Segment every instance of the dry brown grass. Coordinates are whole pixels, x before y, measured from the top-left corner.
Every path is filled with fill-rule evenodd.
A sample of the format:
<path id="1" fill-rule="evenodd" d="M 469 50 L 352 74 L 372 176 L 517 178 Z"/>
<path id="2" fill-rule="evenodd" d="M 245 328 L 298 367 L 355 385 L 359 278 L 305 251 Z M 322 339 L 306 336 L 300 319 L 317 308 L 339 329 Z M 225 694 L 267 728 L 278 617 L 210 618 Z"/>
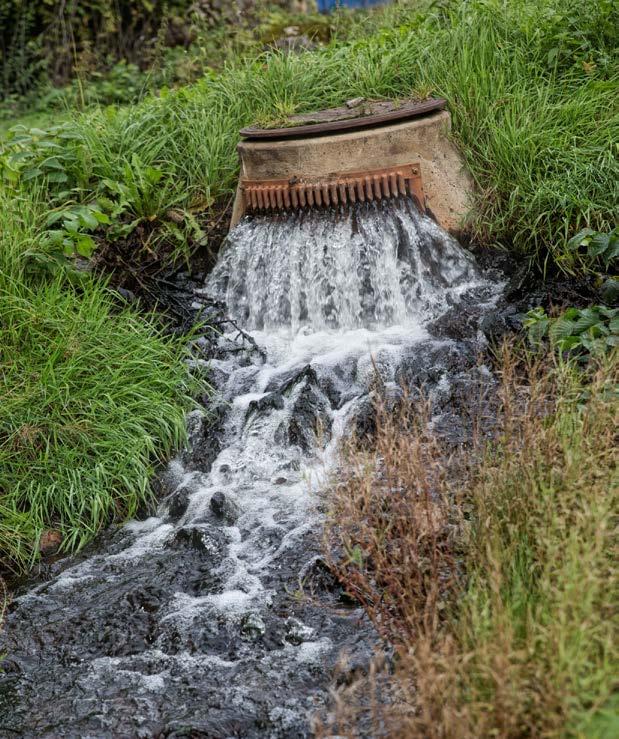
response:
<path id="1" fill-rule="evenodd" d="M 501 383 L 496 396 L 497 429 L 491 440 L 473 439 L 468 449 L 453 450 L 427 430 L 427 408 L 409 404 L 394 414 L 379 408 L 377 430 L 372 440 L 352 440 L 343 452 L 349 475 L 333 489 L 330 542 L 339 544 L 343 556 L 333 564 L 351 594 L 363 603 L 380 632 L 394 645 L 397 653 L 390 704 L 371 719 L 384 735 L 408 737 L 491 737 L 614 736 L 617 729 L 612 693 L 617 664 L 614 648 L 617 581 L 613 529 L 617 506 L 616 446 L 618 357 L 611 357 L 585 376 L 564 363 L 530 358 L 516 363 L 514 346 L 505 345 L 498 360 Z M 345 722 L 337 721 L 340 733 L 355 735 L 350 713 L 359 696 L 374 690 L 367 681 L 339 699 L 349 713 Z"/>

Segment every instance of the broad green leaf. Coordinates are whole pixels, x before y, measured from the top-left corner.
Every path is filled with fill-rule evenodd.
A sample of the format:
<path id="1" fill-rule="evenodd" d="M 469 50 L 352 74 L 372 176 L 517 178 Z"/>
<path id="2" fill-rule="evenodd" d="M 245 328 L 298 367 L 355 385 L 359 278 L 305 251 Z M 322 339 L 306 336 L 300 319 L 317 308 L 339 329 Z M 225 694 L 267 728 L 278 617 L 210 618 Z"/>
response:
<path id="1" fill-rule="evenodd" d="M 80 235 L 76 242 L 76 249 L 79 255 L 88 258 L 92 255 L 96 247 L 96 243 L 93 238 L 87 235 Z"/>
<path id="2" fill-rule="evenodd" d="M 582 344 L 581 337 L 577 336 L 569 336 L 557 342 L 558 348 L 562 351 L 568 351 L 574 349 Z"/>
<path id="3" fill-rule="evenodd" d="M 56 171 L 48 174 L 47 178 L 49 182 L 59 183 L 68 182 L 68 177 L 66 173 L 60 171 Z"/>
<path id="4" fill-rule="evenodd" d="M 50 157 L 41 162 L 39 166 L 43 168 L 49 169 L 60 170 L 64 171 L 64 166 L 57 157 Z"/>
<path id="5" fill-rule="evenodd" d="M 548 334 L 550 339 L 554 344 L 565 338 L 572 335 L 574 331 L 575 322 L 563 316 L 558 318 L 550 325 Z"/>
<path id="6" fill-rule="evenodd" d="M 568 241 L 567 245 L 570 250 L 577 250 L 580 246 L 588 244 L 587 237 L 593 236 L 596 232 L 589 228 L 585 228 L 579 232 L 573 237 Z"/>
<path id="7" fill-rule="evenodd" d="M 601 256 L 605 252 L 609 245 L 610 235 L 600 233 L 592 237 L 588 247 L 588 254 L 593 257 Z"/>
<path id="8" fill-rule="evenodd" d="M 27 181 L 31 180 L 42 175 L 43 175 L 43 171 L 37 168 L 33 168 L 24 171 L 23 175 L 23 179 Z"/>
<path id="9" fill-rule="evenodd" d="M 80 224 L 86 228 L 93 230 L 97 228 L 99 224 L 99 222 L 90 209 L 85 208 L 80 211 L 78 216 L 79 218 Z"/>
<path id="10" fill-rule="evenodd" d="M 580 333 L 600 322 L 602 319 L 599 313 L 593 309 L 583 309 L 580 313 L 574 325 L 574 333 Z"/>

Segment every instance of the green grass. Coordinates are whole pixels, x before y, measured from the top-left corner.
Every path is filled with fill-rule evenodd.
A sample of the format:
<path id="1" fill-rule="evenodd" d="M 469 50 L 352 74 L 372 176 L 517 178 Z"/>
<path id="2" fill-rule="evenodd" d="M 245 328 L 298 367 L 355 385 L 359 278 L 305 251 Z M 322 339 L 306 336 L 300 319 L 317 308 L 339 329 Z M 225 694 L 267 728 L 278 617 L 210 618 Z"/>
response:
<path id="1" fill-rule="evenodd" d="M 63 551 L 73 551 L 92 538 L 104 524 L 133 515 L 139 506 L 150 498 L 149 479 L 154 464 L 180 446 L 185 438 L 184 412 L 190 405 L 189 393 L 198 386 L 188 375 L 182 341 L 164 338 L 154 324 L 128 309 L 118 309 L 104 284 L 86 276 L 75 285 L 62 273 L 50 278 L 27 272 L 27 249 L 37 243 L 41 210 L 28 199 L 0 192 L 0 393 L 2 408 L 0 415 L 0 565 L 16 573 L 23 572 L 36 560 L 38 539 L 46 529 L 61 532 Z"/>
<path id="2" fill-rule="evenodd" d="M 200 82 L 123 109 L 108 108 L 77 117 L 73 125 L 78 138 L 71 144 L 79 155 L 67 168 L 70 182 L 84 199 L 107 193 L 106 181 L 123 181 L 134 160 L 155 167 L 163 173 L 155 215 L 164 222 L 170 207 L 201 213 L 213 199 L 231 194 L 238 174 L 235 148 L 240 128 L 256 120 L 280 119 L 282 112 L 303 111 L 334 105 L 354 96 L 398 98 L 420 92 L 446 96 L 453 116 L 454 136 L 478 185 L 479 195 L 469 226 L 477 240 L 490 244 L 498 243 L 543 265 L 549 256 L 567 270 L 583 268 L 566 249 L 567 238 L 585 225 L 604 232 L 614 226 L 619 195 L 619 167 L 615 150 L 619 134 L 619 115 L 616 103 L 619 76 L 614 33 L 619 16 L 610 1 L 585 5 L 575 0 L 514 0 L 458 0 L 449 4 L 450 10 L 419 11 L 419 3 L 404 3 L 379 12 L 355 16 L 347 29 L 335 25 L 335 39 L 323 49 L 299 55 L 267 53 L 256 59 L 243 58 Z"/>

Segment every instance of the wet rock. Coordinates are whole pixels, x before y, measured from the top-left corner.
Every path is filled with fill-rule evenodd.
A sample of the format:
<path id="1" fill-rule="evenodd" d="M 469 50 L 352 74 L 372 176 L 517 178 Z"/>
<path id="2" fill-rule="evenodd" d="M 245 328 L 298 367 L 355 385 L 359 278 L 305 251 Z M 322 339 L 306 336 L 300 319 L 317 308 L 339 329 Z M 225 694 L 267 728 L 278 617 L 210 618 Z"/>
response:
<path id="1" fill-rule="evenodd" d="M 212 511 L 216 516 L 224 519 L 227 524 L 232 524 L 239 518 L 241 511 L 237 503 L 221 491 L 216 491 L 210 499 L 210 507 Z"/>
<path id="2" fill-rule="evenodd" d="M 522 329 L 523 315 L 517 311 L 516 307 L 512 305 L 508 305 L 504 307 L 485 315 L 481 320 L 480 327 L 486 338 L 490 343 L 495 344 L 500 342 L 506 335 L 515 333 Z"/>
<path id="3" fill-rule="evenodd" d="M 175 549 L 181 549 L 189 547 L 212 556 L 219 554 L 222 548 L 223 542 L 221 538 L 217 536 L 214 530 L 201 525 L 189 525 L 178 529 L 166 542 L 167 547 Z"/>
<path id="4" fill-rule="evenodd" d="M 312 640 L 315 636 L 315 630 L 307 626 L 297 619 L 290 617 L 285 624 L 285 640 L 291 644 L 298 645 L 306 641 Z"/>
<path id="5" fill-rule="evenodd" d="M 450 338 L 459 340 L 475 338 L 479 327 L 481 317 L 483 314 L 483 310 L 467 311 L 463 311 L 461 307 L 454 306 L 428 326 L 430 333 L 439 338 Z"/>
<path id="6" fill-rule="evenodd" d="M 292 444 L 307 452 L 316 446 L 317 437 L 324 442 L 330 438 L 331 420 L 324 398 L 309 384 L 305 384 L 294 400 L 290 407 L 290 416 L 280 424 L 275 436 L 277 442 L 282 445 Z"/>
<path id="7" fill-rule="evenodd" d="M 281 394 L 277 392 L 272 392 L 259 399 L 251 401 L 249 404 L 246 418 L 248 418 L 255 413 L 262 413 L 268 410 L 282 409 L 284 406 L 284 400 Z"/>
<path id="8" fill-rule="evenodd" d="M 313 559 L 306 563 L 300 571 L 298 577 L 299 582 L 302 588 L 310 593 L 317 593 L 323 591 L 333 591 L 339 589 L 339 581 L 323 557 L 316 555 Z"/>
<path id="9" fill-rule="evenodd" d="M 224 403 L 218 403 L 207 396 L 205 406 L 210 412 L 197 415 L 191 419 L 190 432 L 191 430 L 189 448 L 182 453 L 181 458 L 186 471 L 198 470 L 202 473 L 207 473 L 221 450 L 221 444 L 224 433 L 224 425 L 228 406 Z"/>
<path id="10" fill-rule="evenodd" d="M 249 613 L 242 618 L 241 625 L 241 633 L 244 638 L 251 640 L 256 640 L 265 634 L 266 626 L 260 615 L 256 613 Z"/>
<path id="11" fill-rule="evenodd" d="M 217 491 L 219 492 L 214 493 L 210 501 L 210 506 L 212 510 L 215 514 L 219 516 L 223 516 L 225 508 L 226 498 L 223 492 Z"/>
<path id="12" fill-rule="evenodd" d="M 187 510 L 190 498 L 190 491 L 185 487 L 174 492 L 166 502 L 167 512 L 169 518 L 174 521 L 178 520 L 184 515 Z"/>

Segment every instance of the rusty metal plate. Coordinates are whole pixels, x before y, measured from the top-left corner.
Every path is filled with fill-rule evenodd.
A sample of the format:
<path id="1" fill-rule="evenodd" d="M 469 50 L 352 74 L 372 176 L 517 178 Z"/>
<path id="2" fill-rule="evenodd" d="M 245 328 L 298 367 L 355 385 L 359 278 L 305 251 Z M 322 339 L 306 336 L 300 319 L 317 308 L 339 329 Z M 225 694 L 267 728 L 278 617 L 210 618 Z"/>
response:
<path id="1" fill-rule="evenodd" d="M 242 129 L 239 134 L 245 139 L 282 139 L 364 128 L 412 118 L 445 108 L 447 104 L 445 99 L 438 98 L 421 101 L 368 101 L 360 99 L 339 108 L 327 109 L 307 114 L 290 116 L 286 127 L 272 128 L 264 128 L 253 126 Z"/>
<path id="2" fill-rule="evenodd" d="M 301 209 L 307 207 L 324 207 L 376 200 L 407 195 L 412 197 L 421 211 L 425 211 L 425 201 L 420 164 L 413 163 L 408 165 L 357 172 L 344 173 L 326 178 L 307 178 L 295 177 L 288 179 L 266 180 L 253 180 L 242 178 L 240 184 L 246 212 Z"/>

